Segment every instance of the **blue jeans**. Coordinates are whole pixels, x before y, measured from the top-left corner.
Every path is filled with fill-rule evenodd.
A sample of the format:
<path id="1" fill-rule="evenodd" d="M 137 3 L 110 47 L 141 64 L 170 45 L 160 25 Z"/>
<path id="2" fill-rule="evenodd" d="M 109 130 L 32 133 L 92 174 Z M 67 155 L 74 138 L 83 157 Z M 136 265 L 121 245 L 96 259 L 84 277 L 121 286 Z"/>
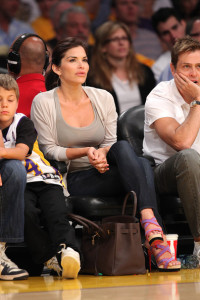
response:
<path id="1" fill-rule="evenodd" d="M 24 241 L 24 192 L 26 184 L 26 171 L 21 161 L 15 160 L 8 160 L 4 159 L 0 161 L 0 172 L 2 179 L 2 186 L 0 186 L 0 242 L 18 243 Z"/>
<path id="2" fill-rule="evenodd" d="M 124 141 L 117 141 L 110 149 L 107 155 L 107 160 L 109 164 L 109 171 L 102 174 L 100 173 L 94 168 L 87 170 L 80 171 L 69 173 L 67 176 L 67 185 L 70 195 L 81 196 L 89 196 L 98 197 L 96 196 L 104 197 L 124 195 L 128 192 L 132 190 L 136 192 L 138 200 L 138 210 L 140 211 L 146 208 L 152 208 L 159 223 L 162 225 L 161 218 L 158 213 L 156 196 L 154 184 L 154 176 L 153 171 L 148 160 L 142 157 L 138 157 L 128 142 Z"/>

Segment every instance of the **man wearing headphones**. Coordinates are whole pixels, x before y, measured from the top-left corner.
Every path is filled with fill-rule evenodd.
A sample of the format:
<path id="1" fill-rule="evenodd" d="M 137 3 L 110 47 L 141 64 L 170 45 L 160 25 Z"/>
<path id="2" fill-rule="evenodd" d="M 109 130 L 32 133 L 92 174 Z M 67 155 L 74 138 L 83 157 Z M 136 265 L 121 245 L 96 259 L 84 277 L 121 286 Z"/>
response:
<path id="1" fill-rule="evenodd" d="M 15 78 L 18 84 L 20 93 L 19 104 L 17 112 L 23 113 L 30 118 L 31 105 L 34 97 L 40 92 L 46 91 L 44 75 L 49 63 L 49 59 L 47 47 L 45 43 L 38 35 L 32 34 L 23 34 L 15 40 L 10 49 L 8 56 L 8 70 L 11 75 Z"/>

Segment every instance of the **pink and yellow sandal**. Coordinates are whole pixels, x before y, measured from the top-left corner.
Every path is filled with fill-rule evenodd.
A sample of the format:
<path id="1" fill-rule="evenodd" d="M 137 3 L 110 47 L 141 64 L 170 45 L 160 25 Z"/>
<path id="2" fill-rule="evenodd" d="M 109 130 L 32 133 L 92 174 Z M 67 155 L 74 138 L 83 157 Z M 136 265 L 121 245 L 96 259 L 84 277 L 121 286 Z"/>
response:
<path id="1" fill-rule="evenodd" d="M 157 267 L 160 272 L 172 272 L 179 271 L 181 268 L 181 264 L 179 265 L 169 265 L 171 261 L 175 261 L 177 260 L 173 259 L 170 249 L 170 248 L 167 244 L 166 246 L 162 245 L 158 245 L 154 246 L 150 246 L 150 248 L 147 248 L 148 252 L 149 262 L 149 268 L 151 272 L 151 255 L 154 255 L 156 261 Z M 167 258 L 164 258 L 159 260 L 160 256 L 161 256 L 167 252 L 171 254 L 171 257 Z M 160 249 L 161 251 L 156 255 L 153 254 L 153 248 Z"/>
<path id="2" fill-rule="evenodd" d="M 145 231 L 145 235 L 146 239 L 150 245 L 151 246 L 157 245 L 162 243 L 164 241 L 163 236 L 163 232 L 155 217 L 154 217 L 150 219 L 145 219 L 141 221 L 141 224 Z M 151 224 L 152 224 L 156 226 L 155 228 L 147 230 L 147 227 Z M 156 233 L 153 233 L 154 232 Z"/>

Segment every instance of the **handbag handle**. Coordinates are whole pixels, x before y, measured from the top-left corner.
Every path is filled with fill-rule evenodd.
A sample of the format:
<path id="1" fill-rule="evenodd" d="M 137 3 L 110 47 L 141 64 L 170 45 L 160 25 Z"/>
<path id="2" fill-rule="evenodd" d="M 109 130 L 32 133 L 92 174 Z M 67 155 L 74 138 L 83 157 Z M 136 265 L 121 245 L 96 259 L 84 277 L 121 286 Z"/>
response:
<path id="1" fill-rule="evenodd" d="M 68 214 L 68 218 L 69 218 L 76 221 L 77 222 L 82 225 L 89 231 L 90 228 L 92 228 L 96 230 L 100 234 L 104 237 L 105 237 L 106 233 L 104 231 L 99 225 L 92 221 L 86 218 L 79 215 L 73 214 Z"/>
<path id="2" fill-rule="evenodd" d="M 89 227 L 87 223 L 86 223 L 82 220 L 80 220 L 80 216 L 79 215 L 71 214 L 73 213 L 69 214 L 68 215 L 68 219 L 75 221 L 84 227 L 88 230 L 89 230 Z"/>
<path id="3" fill-rule="evenodd" d="M 137 196 L 135 192 L 133 191 L 129 191 L 131 192 L 127 193 L 124 199 L 122 210 L 122 215 L 125 215 L 125 211 L 127 203 L 128 198 L 132 195 L 134 196 L 133 205 L 133 212 L 132 216 L 135 217 L 137 208 Z"/>

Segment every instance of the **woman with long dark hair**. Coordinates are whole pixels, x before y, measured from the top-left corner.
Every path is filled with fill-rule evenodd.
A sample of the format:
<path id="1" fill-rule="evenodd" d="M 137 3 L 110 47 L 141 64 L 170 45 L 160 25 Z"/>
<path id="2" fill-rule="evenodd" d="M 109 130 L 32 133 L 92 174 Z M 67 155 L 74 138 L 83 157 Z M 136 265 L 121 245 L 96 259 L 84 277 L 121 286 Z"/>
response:
<path id="1" fill-rule="evenodd" d="M 67 164 L 68 169 L 67 176 L 67 187 L 70 194 L 78 196 L 116 196 L 123 195 L 132 190 L 136 192 L 138 199 L 138 207 L 141 217 L 141 223 L 145 231 L 146 240 L 145 245 L 156 258 L 159 270 L 180 270 L 180 263 L 173 259 L 161 227 L 157 222 L 156 217 L 161 222 L 157 209 L 153 175 L 150 164 L 145 158 L 137 157 L 133 149 L 127 141 L 116 141 L 116 133 L 117 115 L 112 95 L 104 90 L 83 85 L 86 79 L 89 68 L 85 43 L 75 38 L 67 38 L 58 43 L 52 54 L 52 82 L 57 84 L 56 88 L 40 94 L 35 97 L 32 105 L 31 116 L 36 128 L 40 147 L 47 158 L 63 161 Z"/>

